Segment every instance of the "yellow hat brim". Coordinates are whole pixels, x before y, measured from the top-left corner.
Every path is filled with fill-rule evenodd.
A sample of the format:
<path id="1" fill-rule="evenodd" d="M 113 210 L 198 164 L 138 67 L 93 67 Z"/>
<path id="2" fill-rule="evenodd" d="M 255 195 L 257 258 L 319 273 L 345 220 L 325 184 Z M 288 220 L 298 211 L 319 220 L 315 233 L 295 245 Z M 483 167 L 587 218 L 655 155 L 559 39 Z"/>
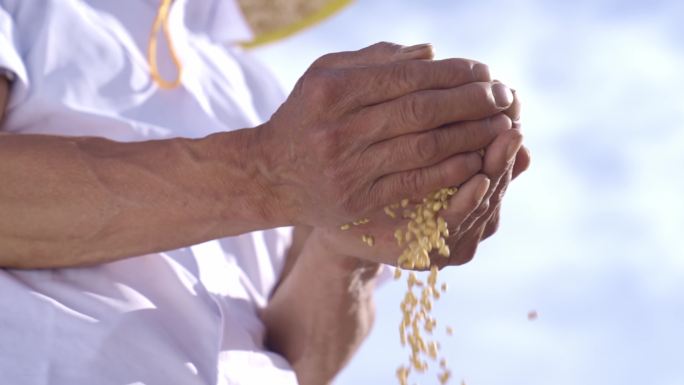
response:
<path id="1" fill-rule="evenodd" d="M 241 43 L 241 47 L 251 48 L 281 40 L 323 21 L 350 4 L 354 0 L 239 0 L 240 6 L 246 19 L 253 31 L 255 38 L 250 41 Z"/>

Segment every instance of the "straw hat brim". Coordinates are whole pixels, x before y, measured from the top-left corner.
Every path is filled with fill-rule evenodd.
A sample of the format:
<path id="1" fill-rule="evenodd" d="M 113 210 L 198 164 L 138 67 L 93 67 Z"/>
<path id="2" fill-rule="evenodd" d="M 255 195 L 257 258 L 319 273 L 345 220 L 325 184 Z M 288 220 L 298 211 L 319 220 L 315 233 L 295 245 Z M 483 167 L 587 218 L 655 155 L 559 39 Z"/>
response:
<path id="1" fill-rule="evenodd" d="M 254 40 L 241 43 L 245 47 L 252 47 L 272 42 L 289 36 L 315 24 L 331 16 L 354 0 L 239 0 L 241 9 L 254 34 Z"/>

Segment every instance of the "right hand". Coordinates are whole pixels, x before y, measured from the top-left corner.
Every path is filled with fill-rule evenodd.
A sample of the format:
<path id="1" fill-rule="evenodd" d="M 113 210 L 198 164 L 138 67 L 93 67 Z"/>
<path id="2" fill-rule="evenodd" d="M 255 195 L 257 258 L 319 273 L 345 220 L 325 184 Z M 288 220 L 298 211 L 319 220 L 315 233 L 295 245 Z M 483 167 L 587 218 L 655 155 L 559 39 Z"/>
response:
<path id="1" fill-rule="evenodd" d="M 513 100 L 510 90 L 502 84 L 492 83 L 487 67 L 480 63 L 463 59 L 432 60 L 432 49 L 428 46 L 413 49 L 387 43 L 379 43 L 359 51 L 330 54 L 318 59 L 304 74 L 287 100 L 268 122 L 258 128 L 257 136 L 262 158 L 267 161 L 259 167 L 267 179 L 276 205 L 289 223 L 325 227 L 337 227 L 404 198 L 419 199 L 440 187 L 460 185 L 482 170 L 482 160 L 477 151 L 487 146 L 500 133 L 510 128 L 510 120 L 495 117 L 510 107 Z"/>
<path id="2" fill-rule="evenodd" d="M 445 240 L 451 251 L 449 259 L 445 259 L 435 251 L 431 254 L 433 264 L 441 268 L 448 266 L 464 264 L 473 258 L 480 242 L 492 235 L 497 230 L 499 219 L 499 211 L 503 196 L 510 182 L 530 166 L 530 153 L 522 144 L 522 136 L 520 124 L 520 100 L 516 97 L 512 106 L 502 114 L 497 115 L 494 119 L 503 120 L 499 123 L 512 128 L 500 134 L 485 148 L 482 171 L 462 184 L 456 194 L 450 197 L 448 208 L 440 212 L 440 216 L 446 220 L 450 235 Z M 314 228 L 306 232 L 307 241 L 319 245 L 321 255 L 335 256 L 339 266 L 350 268 L 369 268 L 368 262 L 394 265 L 406 246 L 398 246 L 394 234 L 396 229 L 401 229 L 403 234 L 407 228 L 408 220 L 400 218 L 404 208 L 391 210 L 397 215 L 393 220 L 382 210 L 369 214 L 370 222 L 361 226 L 352 226 L 345 231 L 335 228 Z M 362 235 L 371 235 L 374 240 L 374 247 L 369 247 L 362 239 Z M 295 230 L 295 239 L 302 239 L 304 232 L 301 227 Z M 332 258 L 321 258 L 321 267 L 329 265 Z M 406 208 L 413 210 L 412 204 Z"/>

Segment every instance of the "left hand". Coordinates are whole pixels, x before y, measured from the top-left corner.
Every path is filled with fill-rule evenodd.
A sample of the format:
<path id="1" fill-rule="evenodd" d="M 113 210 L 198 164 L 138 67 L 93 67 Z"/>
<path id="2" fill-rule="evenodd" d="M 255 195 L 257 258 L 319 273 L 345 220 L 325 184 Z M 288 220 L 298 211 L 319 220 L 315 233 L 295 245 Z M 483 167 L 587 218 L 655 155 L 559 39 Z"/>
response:
<path id="1" fill-rule="evenodd" d="M 488 191 L 482 201 L 461 226 L 461 231 L 450 231 L 450 242 L 451 254 L 448 261 L 440 260 L 436 261 L 440 268 L 449 265 L 459 265 L 469 262 L 474 257 L 479 243 L 493 235 L 498 229 L 500 221 L 500 211 L 502 200 L 510 182 L 529 168 L 531 161 L 530 152 L 525 146 L 521 146 L 515 155 L 514 159 L 508 161 L 502 170 L 500 162 L 490 157 L 484 159 L 484 171 L 493 181 L 490 185 Z M 521 105 L 519 97 L 514 89 L 514 104 L 504 113 L 512 120 L 512 130 L 521 131 L 520 114 Z M 490 152 L 489 147 L 486 152 Z"/>
<path id="2" fill-rule="evenodd" d="M 473 177 L 461 186 L 458 192 L 450 198 L 448 209 L 441 211 L 440 215 L 446 220 L 450 231 L 447 243 L 452 253 L 448 259 L 435 255 L 431 256 L 434 263 L 441 268 L 450 265 L 459 265 L 470 261 L 474 256 L 479 242 L 492 235 L 498 229 L 500 207 L 503 196 L 511 180 L 518 176 L 529 167 L 530 161 L 529 151 L 522 145 L 519 117 L 520 105 L 516 95 L 516 101 L 512 107 L 505 112 L 512 122 L 512 127 L 498 135 L 486 148 L 482 172 Z M 361 259 L 394 265 L 404 248 L 397 245 L 393 232 L 398 228 L 406 229 L 407 220 L 391 218 L 381 211 L 369 216 L 370 222 L 359 226 L 352 226 L 349 230 L 343 231 L 338 228 L 315 228 L 310 236 L 317 237 L 337 254 L 357 257 Z M 362 234 L 374 236 L 375 245 L 370 247 L 361 241 Z"/>

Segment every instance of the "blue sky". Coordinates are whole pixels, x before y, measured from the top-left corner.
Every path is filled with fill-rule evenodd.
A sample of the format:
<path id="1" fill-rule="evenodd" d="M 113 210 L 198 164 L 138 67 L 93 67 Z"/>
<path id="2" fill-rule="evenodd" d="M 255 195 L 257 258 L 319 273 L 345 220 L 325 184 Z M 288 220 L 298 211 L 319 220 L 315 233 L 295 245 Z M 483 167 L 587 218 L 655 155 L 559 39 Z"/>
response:
<path id="1" fill-rule="evenodd" d="M 453 325 L 457 333 L 442 344 L 456 377 L 453 385 L 464 379 L 468 385 L 520 384 L 531 385 L 684 385 L 684 98 L 684 1 L 593 0 L 565 1 L 459 1 L 359 0 L 350 8 L 316 28 L 255 53 L 270 66 L 288 90 L 313 59 L 328 52 L 359 48 L 383 40 L 407 44 L 433 42 L 438 57 L 469 57 L 488 63 L 495 76 L 518 90 L 524 103 L 523 123 L 526 142 L 533 152 L 533 167 L 510 187 L 503 210 L 503 222 L 498 234 L 483 244 L 474 262 L 442 273 L 451 290 L 435 308 L 439 318 Z M 399 302 L 405 288 L 399 283 L 390 283 L 377 291 L 377 326 L 349 367 L 335 380 L 335 385 L 395 384 L 394 370 L 407 356 L 398 343 Z M 422 385 L 438 383 L 432 376 L 415 379 Z M 526 320 L 529 309 L 540 313 L 536 322 Z"/>

